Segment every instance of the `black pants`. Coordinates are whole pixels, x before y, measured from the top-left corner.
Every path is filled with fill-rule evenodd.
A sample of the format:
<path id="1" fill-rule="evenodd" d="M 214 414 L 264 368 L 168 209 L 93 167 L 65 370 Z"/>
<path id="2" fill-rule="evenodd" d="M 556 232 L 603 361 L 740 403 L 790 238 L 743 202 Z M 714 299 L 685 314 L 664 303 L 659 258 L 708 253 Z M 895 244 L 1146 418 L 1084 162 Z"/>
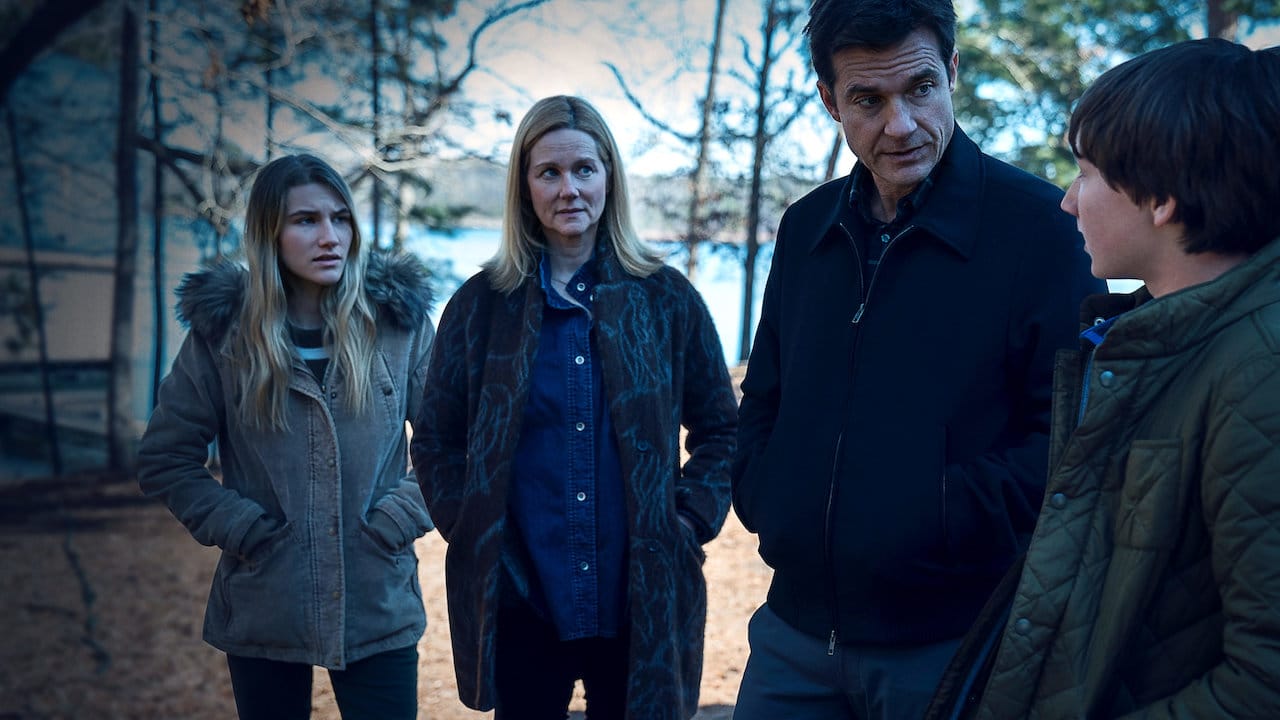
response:
<path id="1" fill-rule="evenodd" d="M 628 644 L 625 638 L 594 638 L 566 641 L 559 640 L 553 625 L 542 619 L 526 604 L 508 602 L 499 612 L 497 624 L 496 659 L 496 710 L 494 720 L 562 720 L 567 717 L 575 681 L 583 680 L 587 706 L 585 715 L 591 720 L 619 720 L 625 716 Z"/>
<path id="2" fill-rule="evenodd" d="M 329 670 L 329 676 L 343 720 L 413 720 L 417 715 L 417 646 L 384 652 L 347 665 L 347 670 Z M 306 720 L 311 715 L 313 665 L 285 662 L 229 655 L 227 659 L 239 720 Z"/>

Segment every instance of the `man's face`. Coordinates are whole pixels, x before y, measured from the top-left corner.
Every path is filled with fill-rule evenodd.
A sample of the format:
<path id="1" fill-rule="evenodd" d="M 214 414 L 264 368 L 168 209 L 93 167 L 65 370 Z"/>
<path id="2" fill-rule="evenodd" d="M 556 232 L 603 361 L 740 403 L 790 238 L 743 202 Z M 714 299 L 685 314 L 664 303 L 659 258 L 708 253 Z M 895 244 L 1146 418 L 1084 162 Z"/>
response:
<path id="1" fill-rule="evenodd" d="M 884 204 L 891 207 L 926 178 L 940 160 L 953 134 L 954 112 L 951 95 L 954 90 L 958 58 L 955 52 L 947 63 L 942 59 L 937 41 L 929 30 L 917 29 L 893 46 L 881 49 L 850 47 L 836 51 L 832 56 L 836 81 L 829 87 L 819 80 L 818 89 L 829 114 L 842 125 L 850 149 L 871 172 Z"/>

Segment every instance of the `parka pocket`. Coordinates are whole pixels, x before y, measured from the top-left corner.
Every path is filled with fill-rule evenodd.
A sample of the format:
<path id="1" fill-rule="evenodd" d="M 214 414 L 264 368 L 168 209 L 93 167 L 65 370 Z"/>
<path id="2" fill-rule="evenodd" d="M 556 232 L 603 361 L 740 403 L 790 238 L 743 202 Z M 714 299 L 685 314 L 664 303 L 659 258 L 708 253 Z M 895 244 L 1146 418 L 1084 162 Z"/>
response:
<path id="1" fill-rule="evenodd" d="M 348 588 L 358 589 L 363 607 L 374 609 L 374 620 L 364 619 L 360 621 L 395 626 L 379 628 L 389 634 L 399 631 L 406 617 L 414 615 L 412 609 L 420 609 L 422 598 L 417 576 L 418 562 L 413 542 L 405 543 L 395 550 L 389 550 L 366 523 L 361 522 L 357 537 L 348 541 L 346 570 Z"/>
<path id="2" fill-rule="evenodd" d="M 1183 522 L 1184 497 L 1186 490 L 1180 476 L 1182 444 L 1178 439 L 1164 440 L 1143 440 L 1134 442 L 1126 459 L 1115 524 L 1115 541 L 1118 546 L 1156 550 L 1172 548 L 1178 539 Z"/>
<path id="3" fill-rule="evenodd" d="M 300 560 L 300 541 L 294 536 L 292 524 L 287 524 L 269 538 L 249 559 L 227 564 L 222 582 L 227 632 L 234 642 L 266 647 L 306 647 L 310 638 L 304 619 L 309 612 L 312 585 L 306 571 L 308 564 Z"/>
<path id="4" fill-rule="evenodd" d="M 406 546 L 412 542 L 394 521 L 389 513 L 375 507 L 366 519 L 362 520 L 360 524 L 362 533 L 368 536 L 376 546 L 388 555 L 394 555 L 404 550 Z"/>

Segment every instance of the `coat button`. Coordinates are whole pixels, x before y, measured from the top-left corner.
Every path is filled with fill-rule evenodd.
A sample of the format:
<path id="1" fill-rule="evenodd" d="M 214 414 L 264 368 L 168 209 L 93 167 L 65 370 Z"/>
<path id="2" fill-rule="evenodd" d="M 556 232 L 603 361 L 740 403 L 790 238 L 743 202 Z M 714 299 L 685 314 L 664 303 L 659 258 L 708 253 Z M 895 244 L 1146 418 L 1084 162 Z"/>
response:
<path id="1" fill-rule="evenodd" d="M 584 572 L 588 571 L 590 567 L 588 563 L 584 561 L 579 566 L 580 570 Z"/>
<path id="2" fill-rule="evenodd" d="M 1113 372 L 1108 370 L 1100 372 L 1099 383 L 1104 387 L 1111 387 L 1114 383 L 1115 377 Z"/>
<path id="3" fill-rule="evenodd" d="M 586 286 L 584 282 L 579 282 L 576 286 L 577 291 L 581 292 L 585 290 Z"/>
<path id="4" fill-rule="evenodd" d="M 575 425 L 575 429 L 580 432 L 584 430 L 585 428 L 585 423 L 581 422 L 577 422 Z"/>
<path id="5" fill-rule="evenodd" d="M 1032 624 L 1027 618 L 1019 618 L 1014 624 L 1014 630 L 1019 634 L 1026 634 L 1031 630 Z"/>
<path id="6" fill-rule="evenodd" d="M 576 499 L 580 502 L 585 501 L 587 496 L 585 492 L 578 492 L 576 495 Z"/>
<path id="7" fill-rule="evenodd" d="M 579 355 L 574 358 L 575 364 L 579 365 L 583 365 L 585 361 L 585 357 Z"/>
<path id="8" fill-rule="evenodd" d="M 1067 504 L 1067 499 L 1066 495 L 1060 492 L 1055 492 L 1050 499 L 1050 503 L 1054 508 L 1059 509 L 1065 508 Z"/>

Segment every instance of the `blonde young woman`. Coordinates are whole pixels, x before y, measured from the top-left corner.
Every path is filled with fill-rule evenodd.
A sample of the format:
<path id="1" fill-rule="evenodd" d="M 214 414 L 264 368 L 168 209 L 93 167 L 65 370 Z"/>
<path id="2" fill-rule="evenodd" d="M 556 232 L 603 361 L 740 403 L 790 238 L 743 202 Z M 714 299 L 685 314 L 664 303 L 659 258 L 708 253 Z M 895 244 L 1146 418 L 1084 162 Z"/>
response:
<path id="1" fill-rule="evenodd" d="M 199 542 L 222 549 L 205 615 L 204 640 L 225 652 L 240 718 L 306 718 L 310 715 L 312 666 L 327 667 L 343 717 L 416 718 L 417 642 L 426 627 L 413 542 L 432 527 L 417 484 L 407 470 L 405 421 L 417 412 L 434 331 L 428 316 L 430 294 L 424 269 L 416 260 L 370 253 L 362 242 L 348 186 L 330 166 L 311 155 L 278 158 L 258 171 L 248 203 L 243 244 L 248 268 L 227 262 L 187 276 L 179 290 L 179 317 L 191 328 L 162 387 L 139 451 L 139 481 L 144 493 L 161 499 Z M 220 479 L 207 470 L 208 448 L 216 440 L 222 464 Z"/>
<path id="2" fill-rule="evenodd" d="M 717 332 L 702 300 L 686 278 L 663 264 L 640 240 L 631 225 L 625 177 L 616 143 L 598 112 L 581 98 L 557 96 L 536 103 L 519 125 L 511 153 L 503 236 L 499 253 L 453 296 L 442 316 L 421 413 L 415 422 L 412 453 L 421 488 L 448 547 L 446 574 L 452 642 L 460 697 L 470 708 L 496 710 L 495 720 L 564 717 L 576 680 L 584 682 L 588 718 L 686 719 L 697 711 L 706 602 L 702 546 L 717 535 L 729 507 L 729 464 L 736 428 L 736 406 Z M 681 463 L 680 426 L 687 428 L 688 459 Z"/>

